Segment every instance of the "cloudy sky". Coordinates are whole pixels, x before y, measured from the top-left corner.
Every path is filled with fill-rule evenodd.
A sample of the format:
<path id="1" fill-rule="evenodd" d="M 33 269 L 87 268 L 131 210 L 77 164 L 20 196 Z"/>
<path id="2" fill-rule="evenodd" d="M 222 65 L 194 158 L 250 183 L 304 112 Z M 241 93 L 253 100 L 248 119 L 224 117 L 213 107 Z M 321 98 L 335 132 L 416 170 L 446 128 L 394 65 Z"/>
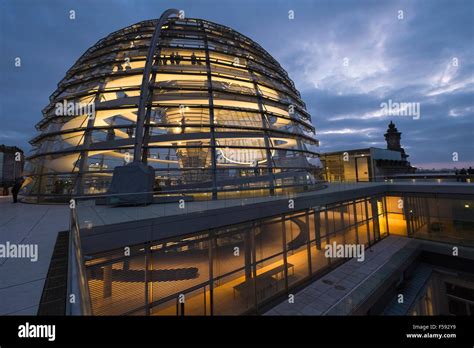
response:
<path id="1" fill-rule="evenodd" d="M 274 56 L 288 72 L 300 91 L 313 118 L 322 152 L 369 147 L 385 147 L 383 135 L 391 119 L 402 133 L 402 144 L 409 154 L 412 165 L 428 168 L 474 166 L 474 0 L 348 1 L 344 0 L 284 1 L 227 1 L 223 0 L 179 1 L 138 0 L 134 1 L 0 0 L 0 144 L 17 145 L 26 150 L 30 148 L 28 142 L 36 133 L 34 126 L 41 118 L 41 111 L 60 79 L 86 49 L 111 32 L 142 20 L 156 18 L 167 8 L 172 7 L 185 10 L 186 16 L 205 19 L 226 25 L 252 38 Z M 381 103 L 419 103 L 420 116 L 387 115 L 381 111 Z M 14 66 L 14 57 L 21 57 L 21 69 Z M 70 9 L 76 10 L 76 20 L 69 20 Z M 458 154 L 459 162 L 453 162 L 453 152 Z M 293 11 L 294 18 L 290 20 L 289 11 Z"/>

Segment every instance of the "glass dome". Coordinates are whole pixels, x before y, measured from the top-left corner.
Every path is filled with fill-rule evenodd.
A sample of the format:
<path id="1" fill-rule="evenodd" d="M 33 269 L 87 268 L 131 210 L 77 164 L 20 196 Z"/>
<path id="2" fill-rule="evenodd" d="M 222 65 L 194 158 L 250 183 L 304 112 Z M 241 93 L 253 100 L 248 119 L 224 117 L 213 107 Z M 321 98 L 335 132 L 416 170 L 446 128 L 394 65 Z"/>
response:
<path id="1" fill-rule="evenodd" d="M 155 168 L 155 193 L 186 193 L 227 195 L 232 192 L 250 190 L 262 190 L 267 193 L 275 190 L 309 186 L 315 183 L 314 168 L 309 159 L 317 156 L 314 129 L 301 97 L 285 70 L 259 45 L 247 37 L 227 27 L 199 19 L 169 18 L 162 27 L 152 66 L 149 97 L 146 103 L 142 161 Z M 147 55 L 157 20 L 144 21 L 112 33 L 87 50 L 69 70 L 50 98 L 50 103 L 43 111 L 43 119 L 35 126 L 40 134 L 30 141 L 34 148 L 28 159 L 27 169 L 31 179 L 26 191 L 30 199 L 40 201 L 66 200 L 72 195 L 86 195 L 106 193 L 115 168 L 133 160 L 138 107 Z"/>

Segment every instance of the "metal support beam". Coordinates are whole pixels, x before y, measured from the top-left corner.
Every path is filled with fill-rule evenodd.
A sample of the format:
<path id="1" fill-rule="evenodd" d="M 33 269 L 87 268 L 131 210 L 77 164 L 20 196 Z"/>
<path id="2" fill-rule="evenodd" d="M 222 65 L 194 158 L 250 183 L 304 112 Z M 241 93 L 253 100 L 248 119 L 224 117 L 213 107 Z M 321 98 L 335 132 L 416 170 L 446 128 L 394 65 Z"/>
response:
<path id="1" fill-rule="evenodd" d="M 179 16 L 179 10 L 175 9 L 168 9 L 161 15 L 155 28 L 155 30 L 151 40 L 144 69 L 140 93 L 137 117 L 136 129 L 134 149 L 134 162 L 141 162 L 141 155 L 144 137 L 144 130 L 146 103 L 149 98 L 151 76 L 151 72 L 156 48 L 159 42 L 159 38 L 161 33 L 161 28 L 172 15 Z"/>
<path id="2" fill-rule="evenodd" d="M 95 115 L 88 115 L 86 128 L 83 137 L 82 148 L 80 152 L 79 159 L 76 165 L 78 169 L 78 174 L 76 178 L 76 182 L 74 183 L 73 192 L 79 195 L 84 195 L 84 187 L 83 183 L 84 173 L 88 171 L 88 163 L 89 153 L 88 149 L 92 143 L 92 134 L 93 128 L 95 124 Z M 94 101 L 96 105 L 100 102 L 100 97 L 105 87 L 105 80 L 100 83 L 98 91 L 95 96 Z"/>
<path id="3" fill-rule="evenodd" d="M 321 250 L 321 230 L 320 232 L 321 227 L 320 212 L 319 210 L 314 209 L 314 222 L 315 234 L 316 246 L 317 250 Z"/>
<path id="4" fill-rule="evenodd" d="M 354 222 L 355 230 L 356 240 L 356 244 L 359 244 L 359 234 L 358 227 L 357 210 L 357 201 L 353 201 L 353 203 L 351 203 L 351 205 L 353 209 Z"/>
<path id="5" fill-rule="evenodd" d="M 347 242 L 346 239 L 344 215 L 344 206 L 342 205 L 337 209 L 339 209 L 341 224 L 341 229 L 343 236 L 343 243 L 345 244 Z"/>
<path id="6" fill-rule="evenodd" d="M 151 264 L 150 260 L 151 254 L 150 243 L 146 243 L 145 246 L 145 280 L 144 278 L 145 287 L 144 292 L 145 290 L 145 315 L 149 316 L 150 314 L 150 303 L 154 301 L 153 300 L 150 296 L 149 291 L 151 274 L 150 269 Z M 153 284 L 151 281 L 151 285 Z"/>
<path id="7" fill-rule="evenodd" d="M 214 303 L 213 299 L 214 295 L 214 254 L 217 253 L 217 238 L 214 232 L 209 232 L 208 246 L 209 250 L 208 256 L 209 258 L 209 296 L 210 302 L 209 306 L 210 310 L 210 315 L 213 316 L 214 310 Z M 206 293 L 204 287 L 204 299 L 206 299 Z"/>
<path id="8" fill-rule="evenodd" d="M 282 245 L 283 253 L 284 271 L 285 287 L 285 291 L 288 295 L 289 294 L 288 273 L 288 268 L 287 249 L 286 228 L 285 214 L 281 214 L 282 232 Z"/>
<path id="9" fill-rule="evenodd" d="M 373 197 L 370 201 L 372 210 L 373 226 L 374 232 L 374 242 L 379 240 L 380 238 L 380 231 L 378 210 L 377 197 Z"/>
<path id="10" fill-rule="evenodd" d="M 217 174 L 216 151 L 215 129 L 214 120 L 214 108 L 213 93 L 212 76 L 210 62 L 207 34 L 204 28 L 202 28 L 204 35 L 204 41 L 206 62 L 207 82 L 208 86 L 209 108 L 210 137 L 211 155 L 212 182 L 212 198 L 213 200 L 217 199 Z"/>
<path id="11" fill-rule="evenodd" d="M 262 130 L 264 137 L 264 141 L 266 152 L 266 156 L 267 168 L 269 180 L 269 186 L 270 194 L 274 196 L 274 180 L 272 156 L 270 148 L 270 144 L 271 142 L 268 134 L 268 130 L 270 129 L 266 114 L 263 105 L 262 95 L 261 95 L 256 78 L 252 70 L 248 70 L 253 82 L 257 97 L 258 105 L 262 120 L 262 126 L 263 130 Z"/>
<path id="12" fill-rule="evenodd" d="M 402 196 L 401 198 L 403 201 L 403 212 L 405 217 L 406 223 L 407 236 L 409 237 L 412 236 L 412 224 L 411 226 L 412 215 L 410 211 L 411 209 L 411 205 L 409 202 L 409 198 L 406 196 Z"/>
<path id="13" fill-rule="evenodd" d="M 305 213 L 305 230 L 307 238 L 306 243 L 307 247 L 308 267 L 308 275 L 311 276 L 312 272 L 312 265 L 311 254 L 310 229 L 309 214 L 309 210 L 306 210 Z"/>
<path id="14" fill-rule="evenodd" d="M 389 229 L 389 223 L 388 208 L 387 203 L 386 196 L 383 196 L 383 206 L 385 219 L 386 225 L 387 236 L 391 235 L 390 234 Z"/>
<path id="15" fill-rule="evenodd" d="M 363 201 L 365 211 L 365 215 L 367 234 L 367 240 L 370 247 L 373 244 L 370 237 L 370 226 L 368 208 L 368 200 L 366 199 L 364 199 L 364 203 Z"/>

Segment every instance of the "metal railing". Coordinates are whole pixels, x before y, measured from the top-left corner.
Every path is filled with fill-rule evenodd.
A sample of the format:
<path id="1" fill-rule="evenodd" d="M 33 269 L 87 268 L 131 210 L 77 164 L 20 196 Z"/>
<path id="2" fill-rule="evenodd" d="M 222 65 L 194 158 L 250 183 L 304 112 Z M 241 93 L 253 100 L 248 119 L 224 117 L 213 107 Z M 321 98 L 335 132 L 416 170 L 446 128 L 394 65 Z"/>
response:
<path id="1" fill-rule="evenodd" d="M 92 310 L 90 296 L 84 261 L 81 248 L 79 231 L 80 229 L 77 221 L 76 210 L 74 207 L 71 211 L 69 238 L 68 276 L 67 285 L 66 310 L 66 315 L 92 315 Z"/>
<path id="2" fill-rule="evenodd" d="M 413 183 L 426 182 L 443 184 L 456 182 L 470 184 L 474 183 L 474 175 L 470 174 L 439 173 L 419 173 L 415 174 L 384 175 L 376 176 L 366 180 L 346 179 L 342 179 L 340 175 L 331 179 L 327 182 L 335 183 L 342 182 L 363 182 L 396 183 L 407 183 L 411 182 Z M 327 176 L 325 173 L 325 177 Z"/>

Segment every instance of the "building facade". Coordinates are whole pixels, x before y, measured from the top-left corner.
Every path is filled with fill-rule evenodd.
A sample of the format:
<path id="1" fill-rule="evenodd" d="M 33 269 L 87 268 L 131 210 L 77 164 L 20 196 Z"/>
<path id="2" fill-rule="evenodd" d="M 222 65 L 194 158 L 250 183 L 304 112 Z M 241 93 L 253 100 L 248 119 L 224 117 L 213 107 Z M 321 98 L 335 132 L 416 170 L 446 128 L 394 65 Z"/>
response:
<path id="1" fill-rule="evenodd" d="M 8 195 L 8 188 L 14 185 L 15 181 L 23 175 L 24 159 L 23 150 L 15 146 L 0 145 L 0 184 L 1 194 Z"/>
<path id="2" fill-rule="evenodd" d="M 407 161 L 408 155 L 400 144 L 401 134 L 391 121 L 385 134 L 384 134 L 387 145 L 386 149 L 377 148 L 373 147 L 360 149 L 346 150 L 321 154 L 321 159 L 324 169 L 324 179 L 329 182 L 337 182 L 341 181 L 350 182 L 382 181 L 394 175 L 414 173 L 416 169 Z"/>

